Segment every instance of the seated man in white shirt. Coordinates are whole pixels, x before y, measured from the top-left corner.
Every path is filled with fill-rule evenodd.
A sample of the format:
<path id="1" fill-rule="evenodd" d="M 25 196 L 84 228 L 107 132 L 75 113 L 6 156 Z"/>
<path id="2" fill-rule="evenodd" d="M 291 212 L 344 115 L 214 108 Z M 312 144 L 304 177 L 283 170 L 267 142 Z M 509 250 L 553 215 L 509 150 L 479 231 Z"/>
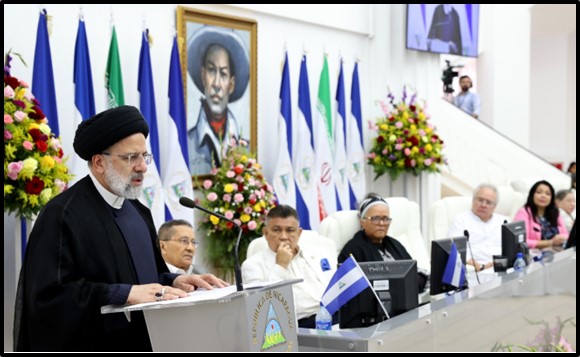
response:
<path id="1" fill-rule="evenodd" d="M 199 242 L 195 238 L 193 227 L 190 222 L 179 219 L 164 222 L 160 228 L 158 233 L 161 252 L 167 266 L 170 272 L 176 274 L 204 274 L 208 272 L 201 266 L 193 264 L 193 259 Z"/>
<path id="2" fill-rule="evenodd" d="M 336 256 L 326 256 L 322 251 L 307 251 L 308 247 L 302 247 L 298 244 L 302 231 L 300 227 L 297 213 L 295 209 L 286 205 L 280 205 L 269 211 L 263 233 L 268 244 L 269 248 L 246 259 L 242 265 L 243 283 L 261 282 L 299 278 L 305 280 L 293 286 L 295 308 L 299 327 L 315 328 L 315 315 L 320 307 L 320 300 L 332 276 L 336 270 L 337 261 Z M 333 323 L 337 322 L 336 315 L 333 319 Z"/>
<path id="3" fill-rule="evenodd" d="M 472 209 L 457 216 L 451 226 L 448 233 L 448 237 L 452 237 L 463 236 L 466 229 L 469 234 L 469 239 L 473 253 L 468 250 L 467 255 L 467 264 L 474 266 L 476 271 L 480 271 L 488 268 L 493 267 L 493 255 L 501 255 L 501 226 L 508 221 L 508 217 L 493 212 L 499 200 L 497 188 L 490 184 L 480 184 L 474 191 L 472 203 Z"/>

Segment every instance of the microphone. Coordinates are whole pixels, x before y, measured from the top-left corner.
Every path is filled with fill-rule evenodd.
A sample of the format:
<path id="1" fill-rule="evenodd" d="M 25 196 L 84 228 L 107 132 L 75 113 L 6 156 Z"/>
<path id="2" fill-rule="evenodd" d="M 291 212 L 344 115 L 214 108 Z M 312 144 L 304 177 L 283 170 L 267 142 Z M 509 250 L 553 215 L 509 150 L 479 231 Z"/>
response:
<path id="1" fill-rule="evenodd" d="M 475 261 L 470 243 L 469 238 L 469 234 L 468 230 L 464 230 L 464 235 L 466 238 L 467 243 L 472 257 L 472 260 L 475 264 Z M 478 274 L 477 267 L 476 268 L 474 264 L 475 269 L 475 273 L 478 284 L 481 284 L 480 281 Z"/>
<path id="2" fill-rule="evenodd" d="M 205 208 L 195 204 L 195 202 L 189 198 L 185 197 L 181 197 L 179 200 L 180 204 L 186 207 L 194 209 L 198 209 L 206 213 L 217 217 L 231 223 L 238 228 L 239 233 L 236 241 L 234 250 L 235 256 L 235 265 L 234 269 L 235 275 L 235 280 L 237 291 L 243 291 L 242 278 L 241 270 L 239 260 L 239 253 L 238 255 L 239 246 L 242 234 L 242 228 L 236 223 L 232 220 L 227 218 L 221 214 L 213 212 Z"/>

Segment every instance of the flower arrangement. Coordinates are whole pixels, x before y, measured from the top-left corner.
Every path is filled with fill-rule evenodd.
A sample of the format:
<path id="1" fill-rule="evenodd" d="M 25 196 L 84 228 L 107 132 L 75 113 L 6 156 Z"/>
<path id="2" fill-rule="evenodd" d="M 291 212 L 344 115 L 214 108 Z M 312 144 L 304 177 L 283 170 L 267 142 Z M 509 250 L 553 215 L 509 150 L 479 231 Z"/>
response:
<path id="1" fill-rule="evenodd" d="M 10 75 L 10 54 L 7 53 L 4 70 L 4 142 L 5 146 L 4 157 L 4 212 L 14 213 L 21 218 L 32 219 L 44 206 L 49 200 L 67 188 L 67 184 L 72 177 L 68 172 L 60 140 L 52 133 L 47 119 L 42 111 L 38 102 L 30 91 L 27 83 Z"/>
<path id="2" fill-rule="evenodd" d="M 222 164 L 219 168 L 215 168 L 209 173 L 214 177 L 204 181 L 200 189 L 203 195 L 201 205 L 232 220 L 242 227 L 242 233 L 239 249 L 239 256 L 240 262 L 245 260 L 247 248 L 251 240 L 261 236 L 266 216 L 270 209 L 276 206 L 276 200 L 272 186 L 267 183 L 261 172 L 261 167 L 253 156 L 248 151 L 246 142 L 240 139 L 238 143 L 233 140 L 222 160 Z M 225 277 L 232 272 L 235 264 L 234 249 L 238 234 L 238 230 L 230 223 L 213 216 L 207 215 L 201 225 L 207 232 L 208 241 L 207 256 L 214 266 L 223 270 L 223 276 Z"/>
<path id="3" fill-rule="evenodd" d="M 430 117 L 424 110 L 424 105 L 420 105 L 415 92 L 407 102 L 407 95 L 405 87 L 400 102 L 396 103 L 393 94 L 389 92 L 387 101 L 379 101 L 384 115 L 375 122 L 369 121 L 369 128 L 378 132 L 377 137 L 373 139 L 373 145 L 367 157 L 368 163 L 373 167 L 376 174 L 375 180 L 386 173 L 395 181 L 401 173 L 408 172 L 417 176 L 422 172 L 439 172 L 439 166 L 447 162 L 442 152 L 445 142 L 436 134 L 435 127 L 429 122 Z"/>
<path id="4" fill-rule="evenodd" d="M 518 344 L 511 344 L 503 345 L 499 342 L 492 348 L 492 352 L 512 352 L 516 351 L 515 348 L 519 348 L 522 352 L 574 352 L 574 349 L 561 332 L 568 323 L 575 327 L 575 318 L 569 318 L 563 321 L 557 316 L 555 326 L 551 328 L 549 323 L 543 320 L 535 322 L 525 319 L 532 325 L 544 325 L 533 340 L 526 345 Z"/>

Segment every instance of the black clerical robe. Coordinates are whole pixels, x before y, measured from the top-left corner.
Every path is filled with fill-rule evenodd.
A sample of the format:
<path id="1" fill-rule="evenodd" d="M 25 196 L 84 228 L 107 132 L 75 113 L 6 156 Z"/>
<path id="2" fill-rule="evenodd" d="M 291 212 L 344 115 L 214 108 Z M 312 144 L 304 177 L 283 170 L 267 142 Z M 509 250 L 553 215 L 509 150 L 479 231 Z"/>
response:
<path id="1" fill-rule="evenodd" d="M 135 267 L 124 239 L 113 219 L 108 205 L 98 192 L 88 175 L 69 189 L 51 200 L 41 212 L 31 233 L 21 271 L 16 300 L 14 338 L 16 351 L 150 351 L 151 347 L 143 315 L 139 312 L 131 314 L 131 322 L 121 313 L 101 315 L 100 308 L 108 303 L 108 284 L 138 284 Z M 168 272 L 158 247 L 156 232 L 150 210 L 136 200 L 130 200 L 147 225 L 149 236 L 143 238 L 143 243 L 152 245 L 158 273 Z"/>

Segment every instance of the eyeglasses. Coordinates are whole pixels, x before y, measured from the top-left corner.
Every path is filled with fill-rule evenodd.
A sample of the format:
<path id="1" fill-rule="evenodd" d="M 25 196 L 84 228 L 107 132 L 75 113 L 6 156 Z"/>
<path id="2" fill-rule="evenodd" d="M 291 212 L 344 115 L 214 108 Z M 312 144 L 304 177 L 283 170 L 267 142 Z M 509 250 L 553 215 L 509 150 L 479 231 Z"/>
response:
<path id="1" fill-rule="evenodd" d="M 148 165 L 152 162 L 153 156 L 152 154 L 148 153 L 135 153 L 124 155 L 117 155 L 106 152 L 102 152 L 101 154 L 103 155 L 110 156 L 116 156 L 120 158 L 126 162 L 128 166 L 131 166 L 139 164 L 142 160 Z"/>
<path id="2" fill-rule="evenodd" d="M 485 205 L 494 206 L 495 204 L 495 202 L 490 200 L 479 197 L 476 197 L 475 199 L 477 203 L 478 203 L 482 205 L 487 204 Z"/>
<path id="3" fill-rule="evenodd" d="M 392 218 L 387 216 L 373 216 L 371 217 L 365 217 L 363 218 L 370 221 L 374 224 L 377 224 L 382 223 L 389 224 L 392 222 Z"/>
<path id="4" fill-rule="evenodd" d="M 196 247 L 200 244 L 199 243 L 196 239 L 190 239 L 183 237 L 182 238 L 176 239 L 169 239 L 172 241 L 177 242 L 184 246 L 188 246 L 190 243 L 195 247 Z"/>

